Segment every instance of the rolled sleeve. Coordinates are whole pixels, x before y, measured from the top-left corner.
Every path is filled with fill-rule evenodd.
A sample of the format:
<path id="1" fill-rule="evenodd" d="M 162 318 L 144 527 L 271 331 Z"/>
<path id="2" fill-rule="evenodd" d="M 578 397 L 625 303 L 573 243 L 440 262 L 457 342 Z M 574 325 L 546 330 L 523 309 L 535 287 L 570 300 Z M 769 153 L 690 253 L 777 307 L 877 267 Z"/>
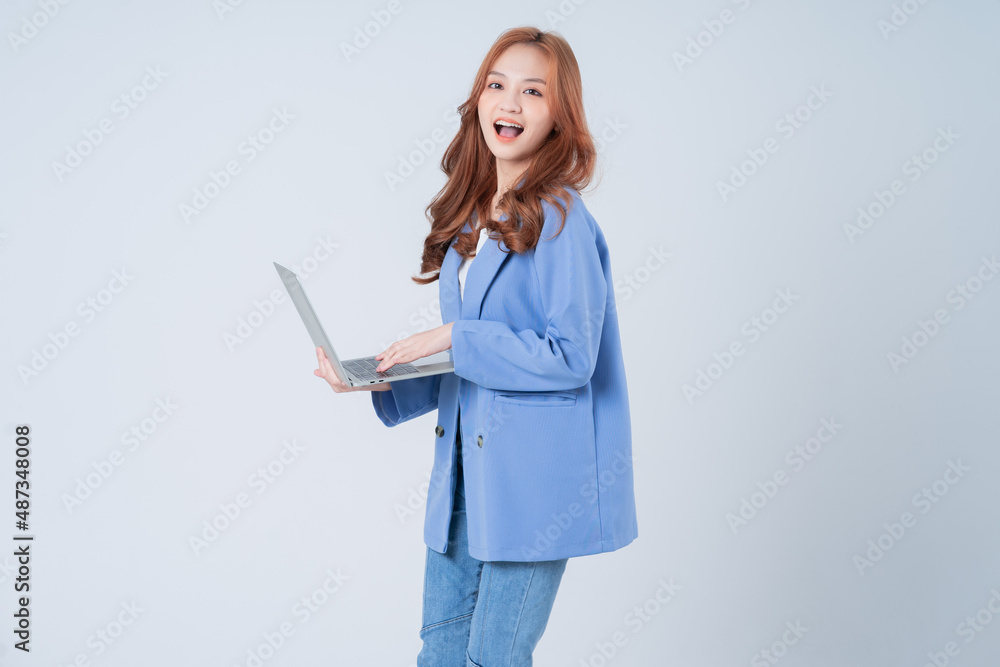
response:
<path id="1" fill-rule="evenodd" d="M 441 374 L 401 380 L 392 380 L 390 391 L 372 391 L 371 400 L 377 416 L 387 426 L 394 426 L 422 415 L 437 408 L 438 402 Z"/>

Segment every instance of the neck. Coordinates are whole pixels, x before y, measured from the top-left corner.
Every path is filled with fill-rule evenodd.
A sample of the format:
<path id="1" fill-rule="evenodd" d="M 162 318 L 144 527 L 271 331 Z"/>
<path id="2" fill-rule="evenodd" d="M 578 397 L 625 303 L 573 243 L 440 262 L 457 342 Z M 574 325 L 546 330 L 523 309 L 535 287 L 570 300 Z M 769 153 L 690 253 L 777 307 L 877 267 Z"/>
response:
<path id="1" fill-rule="evenodd" d="M 524 161 L 513 163 L 503 160 L 497 160 L 496 166 L 498 183 L 497 198 L 510 189 L 515 187 L 526 170 L 527 165 Z"/>

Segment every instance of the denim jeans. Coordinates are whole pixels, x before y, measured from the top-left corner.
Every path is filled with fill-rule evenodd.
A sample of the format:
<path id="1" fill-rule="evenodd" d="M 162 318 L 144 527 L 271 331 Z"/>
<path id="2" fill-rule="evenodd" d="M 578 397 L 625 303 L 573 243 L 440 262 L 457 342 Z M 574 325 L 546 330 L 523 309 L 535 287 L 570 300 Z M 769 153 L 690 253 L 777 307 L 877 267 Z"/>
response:
<path id="1" fill-rule="evenodd" d="M 425 571 L 421 637 L 423 645 L 417 659 L 417 667 L 531 667 L 532 653 L 545 629 L 568 559 L 535 562 L 479 561 L 469 556 L 462 453 L 461 431 L 459 427 L 457 462 L 458 479 L 449 531 L 447 553 L 442 554 L 428 548 Z"/>

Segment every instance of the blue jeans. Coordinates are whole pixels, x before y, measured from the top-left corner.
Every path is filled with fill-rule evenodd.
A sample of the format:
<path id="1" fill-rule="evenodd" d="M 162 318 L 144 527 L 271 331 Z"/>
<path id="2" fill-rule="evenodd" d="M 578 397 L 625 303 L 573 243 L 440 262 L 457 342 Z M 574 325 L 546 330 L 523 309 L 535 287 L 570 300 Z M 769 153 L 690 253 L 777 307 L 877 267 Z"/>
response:
<path id="1" fill-rule="evenodd" d="M 532 653 L 545 629 L 568 559 L 535 562 L 479 561 L 469 556 L 462 453 L 461 431 L 459 427 L 457 461 L 458 478 L 449 532 L 447 553 L 442 554 L 428 548 L 425 571 L 421 637 L 423 645 L 417 659 L 417 667 L 531 667 Z"/>

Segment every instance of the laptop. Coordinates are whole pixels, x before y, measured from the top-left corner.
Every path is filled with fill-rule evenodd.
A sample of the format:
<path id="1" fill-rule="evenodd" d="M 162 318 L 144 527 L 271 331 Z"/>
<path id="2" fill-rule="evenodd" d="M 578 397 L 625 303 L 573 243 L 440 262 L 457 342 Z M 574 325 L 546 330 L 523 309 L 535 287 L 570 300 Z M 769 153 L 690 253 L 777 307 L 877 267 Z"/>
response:
<path id="1" fill-rule="evenodd" d="M 384 372 L 379 372 L 375 370 L 381 362 L 372 356 L 350 359 L 341 361 L 335 351 L 305 293 L 297 274 L 283 266 L 275 262 L 274 265 L 315 346 L 321 347 L 338 376 L 347 385 L 356 387 L 397 380 L 409 379 L 455 371 L 449 350 L 425 357 L 414 363 L 396 363 Z"/>

